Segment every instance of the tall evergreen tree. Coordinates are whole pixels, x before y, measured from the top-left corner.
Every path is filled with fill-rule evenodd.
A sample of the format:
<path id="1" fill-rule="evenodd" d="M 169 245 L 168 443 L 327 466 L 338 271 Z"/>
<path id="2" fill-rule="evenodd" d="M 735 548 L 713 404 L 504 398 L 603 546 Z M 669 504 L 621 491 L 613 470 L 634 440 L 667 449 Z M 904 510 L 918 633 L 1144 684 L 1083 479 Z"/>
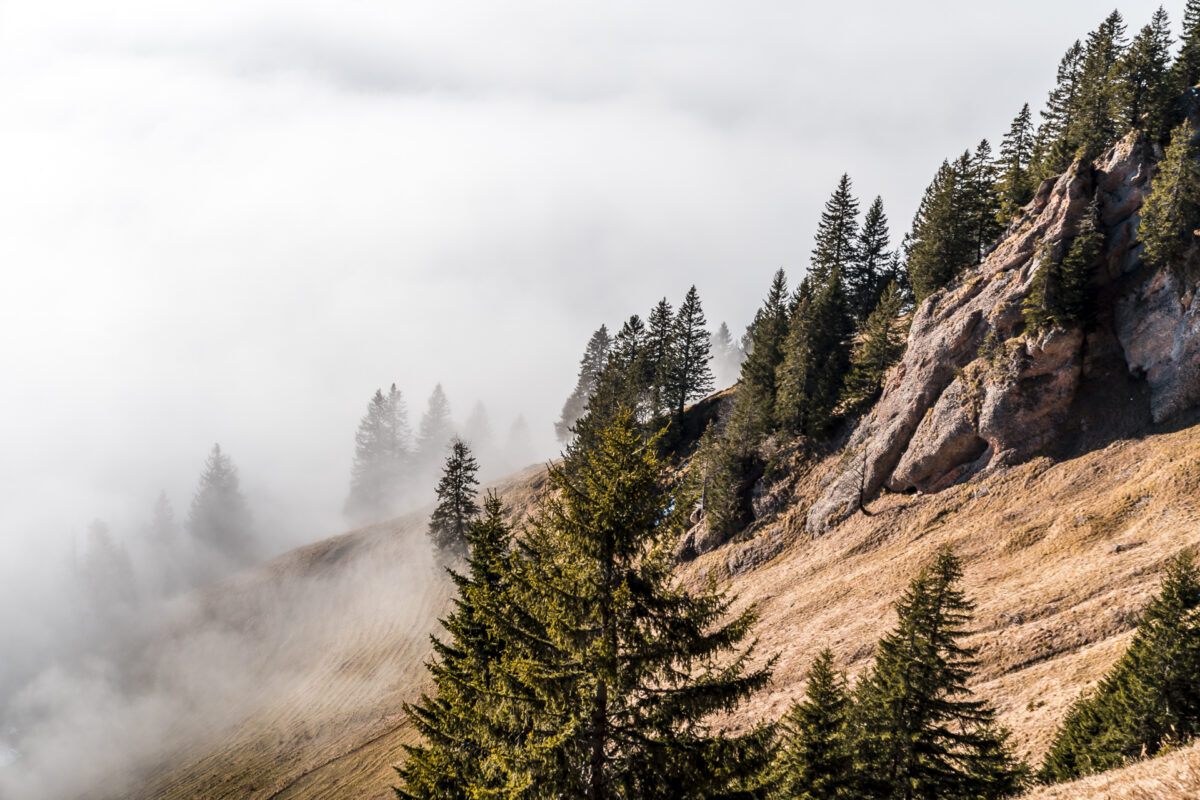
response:
<path id="1" fill-rule="evenodd" d="M 1140 30 L 1115 67 L 1116 87 L 1116 118 L 1120 129 L 1145 131 L 1154 142 L 1165 139 L 1169 132 L 1171 108 L 1177 92 L 1169 76 L 1170 52 L 1172 40 L 1169 19 L 1165 9 L 1160 6 L 1152 17 L 1151 22 Z"/>
<path id="2" fill-rule="evenodd" d="M 586 411 L 588 402 L 595 393 L 608 359 L 611 342 L 606 326 L 602 325 L 590 338 L 581 361 L 576 386 L 564 405 L 560 418 L 555 424 L 556 433 L 560 441 L 567 442 L 571 439 L 573 428 Z"/>
<path id="3" fill-rule="evenodd" d="M 1009 755 L 1005 732 L 996 726 L 994 712 L 986 703 L 972 698 L 967 684 L 975 668 L 974 650 L 962 644 L 973 606 L 958 587 L 961 576 L 959 561 L 948 551 L 943 551 L 931 565 L 921 570 L 896 605 L 899 626 L 880 641 L 873 667 L 856 688 L 854 717 L 856 766 L 861 779 L 859 796 L 873 800 L 946 800 L 998 798 L 1013 794 L 1021 787 L 1024 771 Z"/>
<path id="4" fill-rule="evenodd" d="M 845 397 L 848 409 L 853 414 L 861 414 L 868 410 L 880 396 L 888 370 L 900 359 L 905 347 L 904 330 L 899 316 L 904 301 L 896 284 L 891 283 L 884 292 L 878 304 L 863 326 L 859 342 L 853 356 L 845 385 Z"/>
<path id="5" fill-rule="evenodd" d="M 454 436 L 453 425 L 449 403 L 440 383 L 437 383 L 429 398 L 426 410 L 422 416 L 417 437 L 417 458 L 421 465 L 427 469 L 431 468 L 439 462 L 446 446 Z"/>
<path id="6" fill-rule="evenodd" d="M 468 542 L 467 529 L 480 512 L 476 501 L 478 481 L 476 477 L 478 464 L 469 447 L 463 440 L 456 438 L 452 442 L 436 491 L 438 503 L 430 519 L 429 530 L 430 539 L 440 551 L 465 556 Z"/>
<path id="7" fill-rule="evenodd" d="M 1000 148 L 998 188 L 1000 197 L 1000 219 L 1005 222 L 1033 198 L 1036 187 L 1031 170 L 1035 141 L 1030 109 L 1027 102 L 1013 121 L 1007 134 L 1003 137 Z"/>
<path id="8" fill-rule="evenodd" d="M 833 653 L 827 649 L 821 652 L 808 671 L 805 701 L 794 703 L 781 724 L 781 739 L 774 776 L 772 796 L 783 800 L 850 800 L 855 797 L 856 782 L 847 726 L 850 705 L 845 676 L 834 668 Z"/>
<path id="9" fill-rule="evenodd" d="M 706 321 L 695 286 L 691 286 L 677 312 L 673 322 L 671 365 L 668 387 L 668 395 L 676 420 L 681 420 L 685 406 L 691 400 L 705 397 L 713 389 L 713 377 L 710 365 L 710 338 L 706 326 Z"/>
<path id="10" fill-rule="evenodd" d="M 1057 69 L 1056 82 L 1041 113 L 1043 120 L 1038 129 L 1035 141 L 1035 161 L 1038 168 L 1037 180 L 1062 173 L 1071 162 L 1077 145 L 1071 142 L 1070 133 L 1078 104 L 1083 56 L 1083 43 L 1077 39 L 1062 57 Z"/>
<path id="11" fill-rule="evenodd" d="M 845 277 L 852 268 L 851 263 L 855 256 L 857 240 L 857 229 L 858 203 L 852 193 L 851 179 L 843 173 L 836 188 L 826 203 L 817 229 L 809 273 L 814 285 L 824 285 L 833 269 L 838 269 Z"/>
<path id="12" fill-rule="evenodd" d="M 756 618 L 753 608 L 731 615 L 732 598 L 708 590 L 694 592 L 674 580 L 672 547 L 692 507 L 688 499 L 665 488 L 655 441 L 644 441 L 634 417 L 626 410 L 598 433 L 595 447 L 578 451 L 572 470 L 551 469 L 554 492 L 522 540 L 523 568 L 517 572 L 521 612 L 506 615 L 518 628 L 533 622 L 531 635 L 511 634 L 522 650 L 505 661 L 514 682 L 508 703 L 531 714 L 531 725 L 503 756 L 510 769 L 510 785 L 530 787 L 531 796 L 550 798 L 712 798 L 728 796 L 758 774 L 768 759 L 771 731 L 765 726 L 740 735 L 711 729 L 712 714 L 733 709 L 767 682 L 771 667 L 749 668 L 750 649 L 740 649 Z"/>
<path id="13" fill-rule="evenodd" d="M 351 488 L 344 507 L 345 514 L 358 521 L 370 521 L 390 515 L 398 509 L 402 483 L 410 456 L 409 447 L 410 432 L 407 421 L 407 409 L 399 391 L 393 383 L 387 395 L 378 389 L 369 404 L 367 412 L 360 422 L 355 438 L 355 455 L 351 473 Z"/>
<path id="14" fill-rule="evenodd" d="M 189 510 L 186 529 L 195 540 L 206 545 L 216 552 L 240 564 L 250 563 L 256 556 L 257 547 L 253 536 L 249 509 L 241 492 L 237 471 L 228 455 L 222 452 L 219 444 L 214 444 L 203 470 Z"/>
<path id="15" fill-rule="evenodd" d="M 1052 327 L 1067 328 L 1081 323 L 1085 320 L 1087 304 L 1087 288 L 1095 269 L 1103 242 L 1103 235 L 1098 229 L 1098 211 L 1096 201 L 1093 200 L 1065 257 L 1058 264 L 1046 257 L 1036 274 L 1029 294 L 1023 304 L 1023 315 L 1027 326 L 1034 330 L 1045 330 Z"/>
<path id="16" fill-rule="evenodd" d="M 890 251 L 890 235 L 881 197 L 877 196 L 866 212 L 854 251 L 854 258 L 849 261 L 844 275 L 850 312 L 856 324 L 862 324 L 874 308 L 885 285 L 884 278 L 890 267 L 892 255 Z"/>
<path id="17" fill-rule="evenodd" d="M 433 637 L 434 658 L 426 664 L 434 681 L 434 695 L 423 694 L 417 704 L 404 707 L 415 727 L 425 739 L 422 744 L 404 747 L 409 757 L 397 771 L 405 785 L 396 794 L 406 800 L 455 800 L 490 795 L 500 789 L 496 765 L 489 762 L 495 748 L 489 737 L 494 731 L 491 712 L 495 703 L 500 661 L 506 649 L 502 630 L 497 624 L 497 615 L 507 612 L 512 560 L 513 529 L 504 521 L 505 511 L 498 497 L 489 493 L 485 499 L 483 516 L 466 527 L 467 560 L 463 572 L 449 571 L 458 592 L 451 613 L 441 621 L 448 638 Z"/>
<path id="18" fill-rule="evenodd" d="M 776 422 L 780 428 L 791 433 L 815 436 L 825 433 L 832 423 L 835 410 L 838 406 L 847 369 L 852 327 L 839 270 L 835 269 L 810 303 L 803 300 L 791 320 L 785 355 L 778 369 L 778 394 L 775 408 Z"/>
<path id="19" fill-rule="evenodd" d="M 1142 259 L 1155 268 L 1178 262 L 1197 241 L 1196 231 L 1200 226 L 1200 150 L 1196 141 L 1196 131 L 1190 122 L 1185 121 L 1173 131 L 1171 141 L 1152 181 L 1151 190 L 1142 208 L 1138 236 L 1144 244 Z"/>
<path id="20" fill-rule="evenodd" d="M 749 344 L 748 352 L 741 368 L 741 384 L 735 404 L 735 414 L 740 437 L 747 442 L 772 431 L 777 389 L 777 370 L 783 359 L 784 349 L 789 332 L 789 301 L 784 271 L 780 269 L 775 273 L 769 291 L 748 330 Z"/>
<path id="21" fill-rule="evenodd" d="M 1120 128 L 1117 116 L 1120 84 L 1117 78 L 1117 68 L 1125 48 L 1125 26 L 1120 13 L 1114 10 L 1097 28 L 1089 34 L 1085 43 L 1080 67 L 1078 89 L 1068 134 L 1069 141 L 1078 148 L 1077 154 L 1087 160 L 1094 159 L 1116 140 Z"/>
<path id="22" fill-rule="evenodd" d="M 1182 92 L 1194 87 L 1200 82 L 1200 0 L 1187 0 L 1185 6 L 1180 51 L 1172 68 L 1176 92 Z"/>
<path id="23" fill-rule="evenodd" d="M 656 305 L 648 317 L 646 341 L 647 356 L 646 360 L 647 376 L 650 381 L 650 403 L 652 416 L 660 416 L 669 412 L 669 403 L 667 397 L 672 355 L 674 348 L 674 313 L 672 307 L 664 296 Z"/>
<path id="24" fill-rule="evenodd" d="M 612 384 L 611 389 L 615 401 L 633 410 L 643 422 L 653 416 L 650 409 L 652 385 L 655 370 L 649 364 L 651 356 L 648 350 L 647 330 L 640 317 L 635 314 L 626 321 L 614 339 L 604 379 Z"/>
<path id="25" fill-rule="evenodd" d="M 953 162 L 944 161 L 923 196 L 914 219 L 912 231 L 907 240 L 908 273 L 916 302 L 920 303 L 929 295 L 946 285 L 964 270 L 978 263 L 980 239 L 974 213 L 980 202 L 976 190 L 974 160 L 970 152 L 965 152 Z"/>
<path id="26" fill-rule="evenodd" d="M 1001 202 L 997 189 L 996 167 L 991 154 L 991 144 L 985 139 L 979 143 L 969 162 L 969 175 L 966 181 L 965 194 L 968 204 L 967 208 L 972 218 L 971 236 L 973 241 L 973 264 L 979 264 L 1003 229 L 999 216 Z"/>
<path id="27" fill-rule="evenodd" d="M 1041 776 L 1046 781 L 1063 781 L 1116 767 L 1130 760 L 1154 754 L 1168 744 L 1186 742 L 1200 735 L 1200 574 L 1191 554 L 1186 552 L 1168 563 L 1160 592 L 1145 610 L 1130 647 L 1092 691 L 1083 695 L 1069 710 L 1044 760 Z"/>

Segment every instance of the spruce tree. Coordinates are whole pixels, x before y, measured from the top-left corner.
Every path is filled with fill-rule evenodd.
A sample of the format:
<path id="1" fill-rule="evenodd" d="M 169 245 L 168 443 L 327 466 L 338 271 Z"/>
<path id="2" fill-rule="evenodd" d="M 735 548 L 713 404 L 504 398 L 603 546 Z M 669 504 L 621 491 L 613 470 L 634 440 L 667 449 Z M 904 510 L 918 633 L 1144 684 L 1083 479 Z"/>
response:
<path id="1" fill-rule="evenodd" d="M 890 239 L 888 224 L 881 197 L 877 196 L 866 212 L 854 251 L 854 258 L 848 262 L 844 275 L 850 312 L 856 324 L 862 324 L 875 306 L 886 283 L 882 281 L 891 264 Z"/>
<path id="2" fill-rule="evenodd" d="M 571 439 L 575 423 L 585 414 L 588 402 L 595 393 L 608 359 L 611 342 L 606 326 L 603 325 L 590 337 L 581 360 L 576 386 L 564 405 L 560 418 L 555 424 L 556 433 L 560 441 L 567 442 Z"/>
<path id="3" fill-rule="evenodd" d="M 780 726 L 780 740 L 771 797 L 781 800 L 850 800 L 856 797 L 855 788 L 856 782 L 847 723 L 850 707 L 845 676 L 834 668 L 833 653 L 826 648 L 818 656 L 808 671 L 805 701 L 794 703 Z"/>
<path id="4" fill-rule="evenodd" d="M 775 273 L 768 294 L 747 331 L 749 342 L 747 355 L 741 366 L 740 385 L 734 412 L 739 437 L 748 442 L 753 441 L 773 430 L 777 388 L 777 370 L 783 359 L 786 340 L 789 334 L 789 301 L 784 271 L 780 269 Z"/>
<path id="5" fill-rule="evenodd" d="M 242 494 L 237 471 L 229 456 L 223 452 L 218 444 L 214 444 L 203 470 L 189 510 L 186 528 L 195 541 L 202 543 L 237 564 L 248 564 L 257 556 L 257 546 L 253 536 L 250 511 Z"/>
<path id="6" fill-rule="evenodd" d="M 949 283 L 964 270 L 978 263 L 981 237 L 978 230 L 976 210 L 986 204 L 977 190 L 975 160 L 970 152 L 965 152 L 953 162 L 944 161 L 923 196 L 914 219 L 912 230 L 907 239 L 907 267 L 915 302 L 920 303 L 928 296 Z"/>
<path id="7" fill-rule="evenodd" d="M 504 519 L 505 511 L 497 495 L 487 494 L 482 517 L 466 527 L 467 559 L 462 573 L 448 570 L 458 592 L 451 613 L 441 622 L 448 638 L 433 637 L 434 658 L 426 664 L 434 681 L 434 695 L 423 694 L 417 703 L 404 708 L 424 740 L 420 745 L 404 746 L 409 758 L 396 770 L 405 784 L 395 792 L 407 800 L 454 800 L 482 796 L 500 789 L 496 764 L 489 762 L 496 748 L 490 737 L 496 733 L 495 725 L 500 661 L 505 652 L 505 641 L 496 617 L 508 611 L 508 593 L 513 570 L 511 552 L 514 532 Z"/>
<path id="8" fill-rule="evenodd" d="M 1175 91 L 1181 93 L 1196 86 L 1200 81 L 1200 0 L 1187 0 L 1185 6 L 1180 51 L 1172 68 L 1172 73 Z"/>
<path id="9" fill-rule="evenodd" d="M 445 448 L 454 435 L 450 406 L 440 383 L 437 383 L 429 398 L 426 410 L 422 416 L 417 437 L 417 458 L 423 468 L 431 469 L 440 461 Z"/>
<path id="10" fill-rule="evenodd" d="M 1130 646 L 1094 689 L 1084 694 L 1068 712 L 1043 762 L 1041 777 L 1047 781 L 1063 781 L 1116 767 L 1131 760 L 1157 753 L 1166 745 L 1187 742 L 1200 734 L 1200 575 L 1192 555 L 1187 551 L 1168 563 L 1158 596 L 1146 608 Z"/>
<path id="11" fill-rule="evenodd" d="M 475 500 L 478 482 L 476 475 L 479 466 L 468 445 L 459 438 L 454 437 L 436 491 L 438 503 L 430 519 L 429 534 L 431 540 L 438 550 L 448 554 L 465 555 L 467 546 L 467 532 L 470 524 L 479 515 L 479 507 Z"/>
<path id="12" fill-rule="evenodd" d="M 668 395 L 676 420 L 681 421 L 685 406 L 691 400 L 705 397 L 713 389 L 713 377 L 710 365 L 710 351 L 711 345 L 706 321 L 695 286 L 691 286 L 673 320 Z"/>
<path id="13" fill-rule="evenodd" d="M 751 648 L 741 648 L 755 621 L 754 608 L 731 614 L 733 599 L 710 589 L 694 591 L 675 581 L 671 552 L 693 503 L 665 486 L 655 440 L 644 441 L 632 415 L 626 410 L 596 435 L 595 447 L 575 452 L 571 470 L 551 469 L 554 490 L 523 539 L 517 591 L 521 610 L 507 615 L 515 630 L 508 637 L 521 648 L 505 662 L 513 683 L 507 694 L 517 716 L 528 712 L 527 733 L 511 742 L 502 758 L 510 767 L 509 785 L 529 787 L 544 798 L 716 798 L 747 787 L 768 761 L 771 732 L 765 725 L 740 735 L 712 729 L 712 714 L 733 709 L 767 682 L 771 666 L 750 668 Z"/>
<path id="14" fill-rule="evenodd" d="M 881 394 L 888 370 L 900 359 L 905 347 L 904 330 L 899 316 L 904 301 L 896 284 L 891 283 L 884 292 L 878 304 L 863 326 L 858 344 L 852 358 L 845 385 L 845 398 L 850 414 L 864 414 Z"/>
<path id="15" fill-rule="evenodd" d="M 1196 231 L 1200 226 L 1200 151 L 1195 140 L 1196 132 L 1191 123 L 1185 121 L 1174 130 L 1164 157 L 1159 163 L 1151 185 L 1151 190 L 1142 208 L 1138 235 L 1144 246 L 1142 257 L 1144 262 L 1155 268 L 1177 263 L 1194 244 L 1197 238 Z"/>
<path id="16" fill-rule="evenodd" d="M 1077 145 L 1072 143 L 1070 135 L 1078 104 L 1083 56 L 1083 44 L 1077 39 L 1062 57 L 1057 69 L 1056 82 L 1041 113 L 1043 119 L 1035 138 L 1035 162 L 1038 169 L 1037 180 L 1062 173 L 1072 161 Z"/>
<path id="17" fill-rule="evenodd" d="M 1125 28 L 1121 15 L 1115 10 L 1087 37 L 1080 65 L 1078 89 L 1067 135 L 1069 140 L 1078 150 L 1076 155 L 1086 160 L 1094 159 L 1116 140 L 1119 129 L 1118 115 L 1120 83 L 1117 79 L 1117 67 L 1125 49 Z"/>
<path id="18" fill-rule="evenodd" d="M 399 391 L 393 383 L 387 395 L 378 389 L 372 398 L 355 434 L 355 454 L 352 467 L 350 491 L 344 506 L 345 513 L 355 521 L 366 522 L 385 517 L 397 511 L 402 481 L 409 457 L 407 410 Z"/>
<path id="19" fill-rule="evenodd" d="M 859 796 L 873 800 L 946 800 L 998 798 L 1016 793 L 1023 781 L 1024 771 L 1009 755 L 1005 732 L 996 725 L 994 712 L 986 703 L 972 698 L 967 684 L 975 668 L 974 650 L 962 644 L 973 606 L 958 587 L 962 573 L 956 556 L 943 550 L 932 564 L 920 571 L 896 605 L 899 625 L 880 641 L 873 667 L 856 688 L 854 717 L 856 770 L 860 777 Z"/>
<path id="20" fill-rule="evenodd" d="M 971 157 L 966 187 L 967 209 L 972 218 L 971 236 L 973 241 L 973 254 L 972 265 L 980 263 L 986 253 L 1004 228 L 999 219 L 1001 201 L 996 186 L 996 167 L 992 157 L 990 144 L 985 138 L 979 144 Z"/>
<path id="21" fill-rule="evenodd" d="M 817 436 L 828 431 L 840 400 L 847 370 L 852 325 L 839 272 L 836 268 L 810 303 L 803 300 L 791 320 L 784 358 L 779 367 L 777 381 L 779 389 L 775 410 L 776 422 L 780 428 L 790 433 Z"/>
<path id="22" fill-rule="evenodd" d="M 669 412 L 668 392 L 667 388 L 672 367 L 672 355 L 674 351 L 674 313 L 672 307 L 664 296 L 650 312 L 647 323 L 646 346 L 646 366 L 650 387 L 650 404 L 652 416 L 660 416 Z"/>
<path id="23" fill-rule="evenodd" d="M 847 174 L 843 173 L 836 188 L 826 203 L 817 229 L 809 274 L 815 285 L 824 285 L 833 269 L 838 269 L 845 276 L 851 268 L 851 263 L 855 256 L 857 240 L 857 226 L 858 204 L 852 193 L 851 181 Z"/>
<path id="24" fill-rule="evenodd" d="M 646 328 L 639 315 L 634 314 L 626 321 L 614 339 L 605 375 L 607 380 L 613 384 L 611 390 L 616 401 L 635 411 L 640 420 L 645 421 L 654 415 L 650 412 L 651 396 L 654 370 L 650 365 Z"/>
<path id="25" fill-rule="evenodd" d="M 1139 31 L 1116 66 L 1116 118 L 1122 130 L 1139 130 L 1147 133 L 1153 142 L 1163 140 L 1169 132 L 1170 112 L 1176 93 L 1174 83 L 1168 79 L 1172 38 L 1168 15 L 1160 5 L 1150 22 Z"/>
<path id="26" fill-rule="evenodd" d="M 1034 153 L 1034 134 L 1030 109 L 1027 102 L 1013 121 L 1007 134 L 1003 137 L 1000 148 L 998 188 L 1000 199 L 1000 221 L 1006 221 L 1032 199 L 1036 186 L 1030 169 Z"/>
<path id="27" fill-rule="evenodd" d="M 1036 274 L 1029 294 L 1023 303 L 1023 314 L 1027 327 L 1035 331 L 1043 331 L 1053 327 L 1068 328 L 1086 321 L 1087 291 L 1103 242 L 1103 236 L 1098 227 L 1098 208 L 1094 199 L 1083 218 L 1080 230 L 1061 262 L 1054 262 L 1043 254 L 1043 262 Z"/>

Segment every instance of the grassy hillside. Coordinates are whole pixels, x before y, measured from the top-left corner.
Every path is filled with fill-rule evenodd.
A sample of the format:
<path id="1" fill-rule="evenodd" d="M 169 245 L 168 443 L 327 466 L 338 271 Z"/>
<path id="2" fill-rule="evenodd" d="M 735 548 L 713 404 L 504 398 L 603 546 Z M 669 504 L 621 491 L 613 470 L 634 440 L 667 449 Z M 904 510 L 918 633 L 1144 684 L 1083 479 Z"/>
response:
<path id="1" fill-rule="evenodd" d="M 736 729 L 760 717 L 778 717 L 800 690 L 809 659 L 824 645 L 833 648 L 839 664 L 856 673 L 868 664 L 875 640 L 894 623 L 891 605 L 921 562 L 948 543 L 964 560 L 966 589 L 978 603 L 974 636 L 982 666 L 977 691 L 994 701 L 1024 754 L 1038 760 L 1069 703 L 1107 668 L 1125 647 L 1140 609 L 1155 589 L 1162 563 L 1185 546 L 1200 543 L 1200 427 L 1177 425 L 1057 462 L 1044 457 L 932 495 L 886 495 L 825 536 L 813 540 L 802 535 L 804 510 L 837 459 L 797 472 L 785 487 L 781 514 L 754 529 L 752 538 L 725 545 L 685 566 L 685 581 L 716 576 L 761 609 L 760 653 L 782 655 L 772 687 L 725 722 Z M 422 689 L 431 624 L 449 598 L 442 580 L 379 594 L 397 572 L 397 559 L 413 558 L 411 543 L 424 521 L 418 516 L 331 539 L 291 554 L 211 596 L 208 614 L 238 617 L 264 631 L 270 644 L 260 670 L 290 675 L 253 712 L 148 771 L 139 796 L 163 798 L 387 798 L 394 763 L 410 736 L 401 707 Z M 1164 788 L 1154 797 L 1186 797 L 1185 780 L 1195 779 L 1195 751 L 1163 761 Z M 545 484 L 535 468 L 507 481 L 500 490 L 522 515 Z M 278 602 L 288 585 L 311 586 L 314 579 L 337 592 L 322 592 L 297 615 Z M 1037 797 L 1090 797 L 1094 781 L 1041 792 Z M 1131 786 L 1161 772 L 1153 761 L 1121 773 Z M 748 569 L 747 565 L 776 550 L 774 557 Z"/>

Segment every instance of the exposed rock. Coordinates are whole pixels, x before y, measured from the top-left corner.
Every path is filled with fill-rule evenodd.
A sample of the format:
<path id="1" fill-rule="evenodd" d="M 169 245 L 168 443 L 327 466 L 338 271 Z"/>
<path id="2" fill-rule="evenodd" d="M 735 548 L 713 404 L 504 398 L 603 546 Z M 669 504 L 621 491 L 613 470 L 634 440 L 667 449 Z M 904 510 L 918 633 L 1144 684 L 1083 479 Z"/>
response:
<path id="1" fill-rule="evenodd" d="M 1060 438 L 1068 419 L 1083 431 L 1104 427 L 1106 420 L 1075 419 L 1086 411 L 1077 398 L 1082 379 L 1126 387 L 1132 376 L 1147 383 L 1155 422 L 1200 402 L 1200 302 L 1193 284 L 1183 285 L 1173 269 L 1142 277 L 1136 233 L 1141 205 L 1148 190 L 1156 154 L 1131 134 L 1092 165 L 1077 162 L 1063 176 L 1044 182 L 1031 203 L 1011 222 L 999 244 L 978 267 L 926 299 L 914 313 L 906 354 L 888 377 L 880 401 L 849 438 L 847 466 L 829 476 L 824 492 L 807 513 L 806 530 L 816 535 L 850 515 L 885 487 L 892 491 L 937 491 L 986 468 L 1023 461 Z M 1058 330 L 1036 337 L 1025 331 L 1021 310 L 1043 258 L 1061 259 L 1094 197 L 1106 242 L 1093 279 L 1093 294 L 1103 300 L 1094 331 Z"/>

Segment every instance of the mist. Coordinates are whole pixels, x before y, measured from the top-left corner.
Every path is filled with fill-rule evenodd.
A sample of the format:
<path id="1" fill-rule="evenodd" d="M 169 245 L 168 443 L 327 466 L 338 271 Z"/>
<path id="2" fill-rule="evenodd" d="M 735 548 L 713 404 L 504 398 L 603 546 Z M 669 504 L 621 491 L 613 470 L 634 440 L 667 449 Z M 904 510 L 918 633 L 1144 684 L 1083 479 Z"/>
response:
<path id="1" fill-rule="evenodd" d="M 938 163 L 987 137 L 995 144 L 1023 103 L 1040 108 L 1061 52 L 1112 9 L 1109 3 L 850 2 L 841 4 L 749 3 L 413 3 L 222 0 L 205 4 L 119 0 L 114 4 L 27 0 L 0 5 L 0 376 L 0 794 L 17 798 L 77 797 L 90 777 L 118 788 L 163 755 L 253 713 L 257 686 L 285 693 L 295 688 L 257 638 L 225 623 L 184 626 L 197 612 L 194 577 L 165 592 L 144 541 L 156 498 L 165 492 L 181 527 L 214 442 L 236 463 L 261 562 L 343 532 L 356 428 L 375 390 L 397 384 L 415 428 L 434 385 L 444 386 L 458 433 L 493 442 L 479 452 L 485 479 L 557 454 L 553 428 L 590 332 L 698 288 L 711 330 L 725 321 L 736 343 L 778 267 L 802 275 L 822 204 L 844 171 L 864 204 L 882 195 L 897 246 Z M 302 603 L 292 636 L 322 630 L 321 604 L 348 596 L 370 614 L 410 608 L 396 578 L 424 592 L 433 568 L 417 527 L 405 565 L 362 581 L 294 585 L 285 599 Z M 130 559 L 138 601 L 129 612 L 98 619 L 76 580 L 96 520 Z M 1122 3 L 1131 30 L 1147 21 L 1158 0 Z M 504 443 L 520 418 L 530 431 L 520 458 Z M 173 626 L 191 631 L 166 649 L 145 645 Z M 429 473 L 404 510 L 421 508 L 434 488 Z M 238 579 L 238 566 L 209 572 L 205 580 Z M 257 594 L 266 619 L 281 598 Z M 62 776 L 62 763 L 87 764 L 78 776 Z M 198 707 L 223 709 L 184 724 Z M 1181 3 L 1167 5 L 1177 28 Z"/>

